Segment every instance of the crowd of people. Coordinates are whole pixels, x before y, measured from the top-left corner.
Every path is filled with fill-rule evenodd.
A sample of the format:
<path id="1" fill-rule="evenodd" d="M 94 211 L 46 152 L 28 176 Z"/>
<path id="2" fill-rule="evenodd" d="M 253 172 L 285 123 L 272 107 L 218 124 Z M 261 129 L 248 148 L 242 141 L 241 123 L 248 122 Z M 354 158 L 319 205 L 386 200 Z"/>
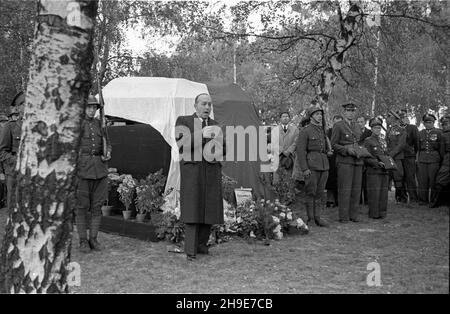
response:
<path id="1" fill-rule="evenodd" d="M 280 159 L 288 157 L 294 162 L 291 168 L 287 162 L 280 162 L 280 167 L 284 167 L 296 182 L 296 190 L 301 193 L 309 221 L 314 221 L 319 226 L 329 226 L 319 215 L 325 207 L 339 206 L 339 223 L 359 222 L 359 204 L 366 204 L 369 208 L 369 217 L 375 219 L 384 219 L 387 214 L 388 191 L 394 186 L 395 190 L 395 200 L 400 203 L 416 203 L 421 206 L 438 207 L 441 192 L 450 182 L 450 115 L 443 116 L 439 122 L 442 129 L 435 128 L 436 118 L 433 114 L 425 114 L 422 119 L 424 128 L 420 131 L 416 125 L 410 123 L 407 110 L 390 111 L 385 122 L 382 117 L 375 117 L 367 121 L 365 117 L 357 114 L 357 106 L 352 103 L 342 104 L 342 115 L 335 115 L 332 120 L 332 127 L 326 128 L 323 109 L 315 103 L 310 106 L 296 131 L 291 131 L 289 112 L 283 112 L 280 116 L 280 125 L 277 129 L 280 135 Z"/>
<path id="2" fill-rule="evenodd" d="M 393 184 L 395 188 L 395 200 L 401 203 L 416 202 L 420 205 L 437 206 L 440 192 L 450 184 L 450 115 L 440 118 L 441 129 L 435 128 L 436 117 L 430 113 L 423 116 L 423 131 L 410 124 L 406 110 L 391 112 L 387 118 L 387 130 L 383 118 L 375 117 L 368 121 L 362 116 L 357 116 L 357 106 L 352 103 L 342 104 L 342 115 L 333 116 L 332 127 L 327 129 L 324 111 L 317 103 L 312 103 L 298 127 L 293 125 L 289 112 L 281 112 L 279 125 L 275 130 L 279 136 L 280 167 L 288 171 L 274 172 L 273 184 L 280 180 L 280 175 L 287 173 L 296 181 L 296 189 L 301 193 L 309 222 L 325 228 L 330 225 L 320 216 L 326 207 L 339 206 L 339 222 L 359 222 L 359 203 L 368 204 L 370 218 L 382 219 L 387 216 L 388 192 Z M 111 147 L 106 139 L 100 120 L 94 117 L 101 104 L 90 95 L 82 120 L 77 168 L 77 181 L 75 219 L 80 240 L 80 251 L 86 253 L 103 249 L 97 239 L 101 219 L 101 206 L 106 199 L 108 166 L 107 162 L 111 157 Z M 212 225 L 224 223 L 223 210 L 221 163 L 216 160 L 206 160 L 203 155 L 200 160 L 180 160 L 180 194 L 181 220 L 185 225 L 185 250 L 188 260 L 194 260 L 197 254 L 208 254 L 207 243 Z M 15 166 L 21 135 L 21 129 L 25 98 L 22 92 L 13 99 L 8 117 L 1 116 L 0 153 L 0 195 L 10 208 L 15 184 Z M 191 115 L 177 117 L 176 128 L 185 128 L 192 137 L 191 154 L 197 147 L 202 148 L 215 139 L 214 128 L 218 126 L 218 122 L 210 118 L 212 103 L 210 95 L 202 93 L 195 98 L 195 112 Z M 176 132 L 181 156 L 183 153 L 183 135 Z M 203 139 L 197 142 L 193 139 L 198 135 Z M 223 156 L 226 150 L 223 142 Z"/>

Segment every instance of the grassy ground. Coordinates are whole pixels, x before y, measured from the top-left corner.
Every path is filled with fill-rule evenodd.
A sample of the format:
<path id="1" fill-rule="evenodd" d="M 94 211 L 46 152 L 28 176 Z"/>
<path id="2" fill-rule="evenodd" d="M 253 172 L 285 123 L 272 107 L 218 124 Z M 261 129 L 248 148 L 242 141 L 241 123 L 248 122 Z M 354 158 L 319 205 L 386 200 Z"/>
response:
<path id="1" fill-rule="evenodd" d="M 106 247 L 103 252 L 83 255 L 78 252 L 78 240 L 75 234 L 72 260 L 81 264 L 82 274 L 81 286 L 71 290 L 75 293 L 358 293 L 449 293 L 449 208 L 430 209 L 422 207 L 390 203 L 387 220 L 368 220 L 366 207 L 361 210 L 362 223 L 341 224 L 337 222 L 337 209 L 329 209 L 325 215 L 332 227 L 325 229 L 312 226 L 309 236 L 290 236 L 280 241 L 273 241 L 269 247 L 259 243 L 251 244 L 238 238 L 213 247 L 209 256 L 201 256 L 194 262 L 188 262 L 182 254 L 167 253 L 168 243 L 152 243 L 101 233 L 99 239 Z M 367 263 L 377 261 L 381 268 L 381 287 L 368 287 L 365 280 L 368 274 Z M 1 210 L 1 237 L 6 219 L 5 210 Z"/>

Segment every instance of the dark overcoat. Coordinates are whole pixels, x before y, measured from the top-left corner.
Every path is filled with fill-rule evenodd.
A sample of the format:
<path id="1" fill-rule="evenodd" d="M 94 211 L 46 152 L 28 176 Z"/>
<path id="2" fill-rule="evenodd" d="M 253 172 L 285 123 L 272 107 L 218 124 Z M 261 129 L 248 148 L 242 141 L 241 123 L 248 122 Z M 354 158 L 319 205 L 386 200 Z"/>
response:
<path id="1" fill-rule="evenodd" d="M 180 220 L 185 223 L 224 224 L 222 188 L 222 166 L 220 161 L 206 161 L 202 155 L 201 161 L 192 160 L 188 161 L 182 159 L 180 162 L 180 203 L 181 215 Z M 194 123 L 195 119 L 199 119 L 195 113 L 193 115 L 187 116 L 179 116 L 176 122 L 176 126 L 184 126 L 189 129 L 191 136 L 192 151 L 194 146 Z M 219 124 L 214 120 L 209 118 L 208 125 L 210 126 Z M 203 139 L 202 144 L 202 149 L 208 143 L 211 139 Z M 177 142 L 181 143 L 182 135 L 177 134 Z M 183 155 L 182 147 L 180 147 L 180 155 Z"/>

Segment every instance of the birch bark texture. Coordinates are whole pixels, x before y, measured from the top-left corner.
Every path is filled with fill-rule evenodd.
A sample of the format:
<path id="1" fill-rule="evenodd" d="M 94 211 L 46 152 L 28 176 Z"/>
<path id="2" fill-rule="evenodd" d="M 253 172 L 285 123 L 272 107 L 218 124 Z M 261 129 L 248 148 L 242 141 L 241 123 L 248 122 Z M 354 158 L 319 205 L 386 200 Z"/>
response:
<path id="1" fill-rule="evenodd" d="M 12 191 L 15 195 L 13 203 L 9 210 L 7 224 L 1 250 L 0 263 L 0 293 L 69 293 L 68 280 L 70 257 L 75 186 L 75 175 L 81 118 L 91 86 L 91 76 L 90 71 L 93 59 L 93 40 L 95 19 L 97 11 L 97 1 L 41 0 L 38 5 L 37 20 L 32 48 L 33 52 L 30 69 L 20 147 L 17 157 L 17 188 Z"/>

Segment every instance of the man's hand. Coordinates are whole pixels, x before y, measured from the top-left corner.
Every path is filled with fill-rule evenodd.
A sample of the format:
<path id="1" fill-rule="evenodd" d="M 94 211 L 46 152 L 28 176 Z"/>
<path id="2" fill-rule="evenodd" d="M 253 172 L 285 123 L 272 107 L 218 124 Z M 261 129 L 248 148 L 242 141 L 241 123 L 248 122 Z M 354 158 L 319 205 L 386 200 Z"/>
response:
<path id="1" fill-rule="evenodd" d="M 217 135 L 216 133 L 217 127 L 215 126 L 207 126 L 202 129 L 204 139 L 205 138 L 213 138 Z"/>
<path id="2" fill-rule="evenodd" d="M 356 152 L 354 148 L 352 147 L 348 147 L 347 150 L 347 154 L 351 156 L 356 156 Z"/>
<path id="3" fill-rule="evenodd" d="M 102 154 L 101 159 L 103 161 L 109 161 L 111 158 L 111 152 L 108 151 L 106 156 L 103 156 Z"/>
<path id="4" fill-rule="evenodd" d="M 0 174 L 0 181 L 5 181 L 5 174 L 1 173 Z"/>
<path id="5" fill-rule="evenodd" d="M 305 178 L 307 178 L 311 175 L 311 171 L 308 169 L 304 171 L 303 174 Z"/>

